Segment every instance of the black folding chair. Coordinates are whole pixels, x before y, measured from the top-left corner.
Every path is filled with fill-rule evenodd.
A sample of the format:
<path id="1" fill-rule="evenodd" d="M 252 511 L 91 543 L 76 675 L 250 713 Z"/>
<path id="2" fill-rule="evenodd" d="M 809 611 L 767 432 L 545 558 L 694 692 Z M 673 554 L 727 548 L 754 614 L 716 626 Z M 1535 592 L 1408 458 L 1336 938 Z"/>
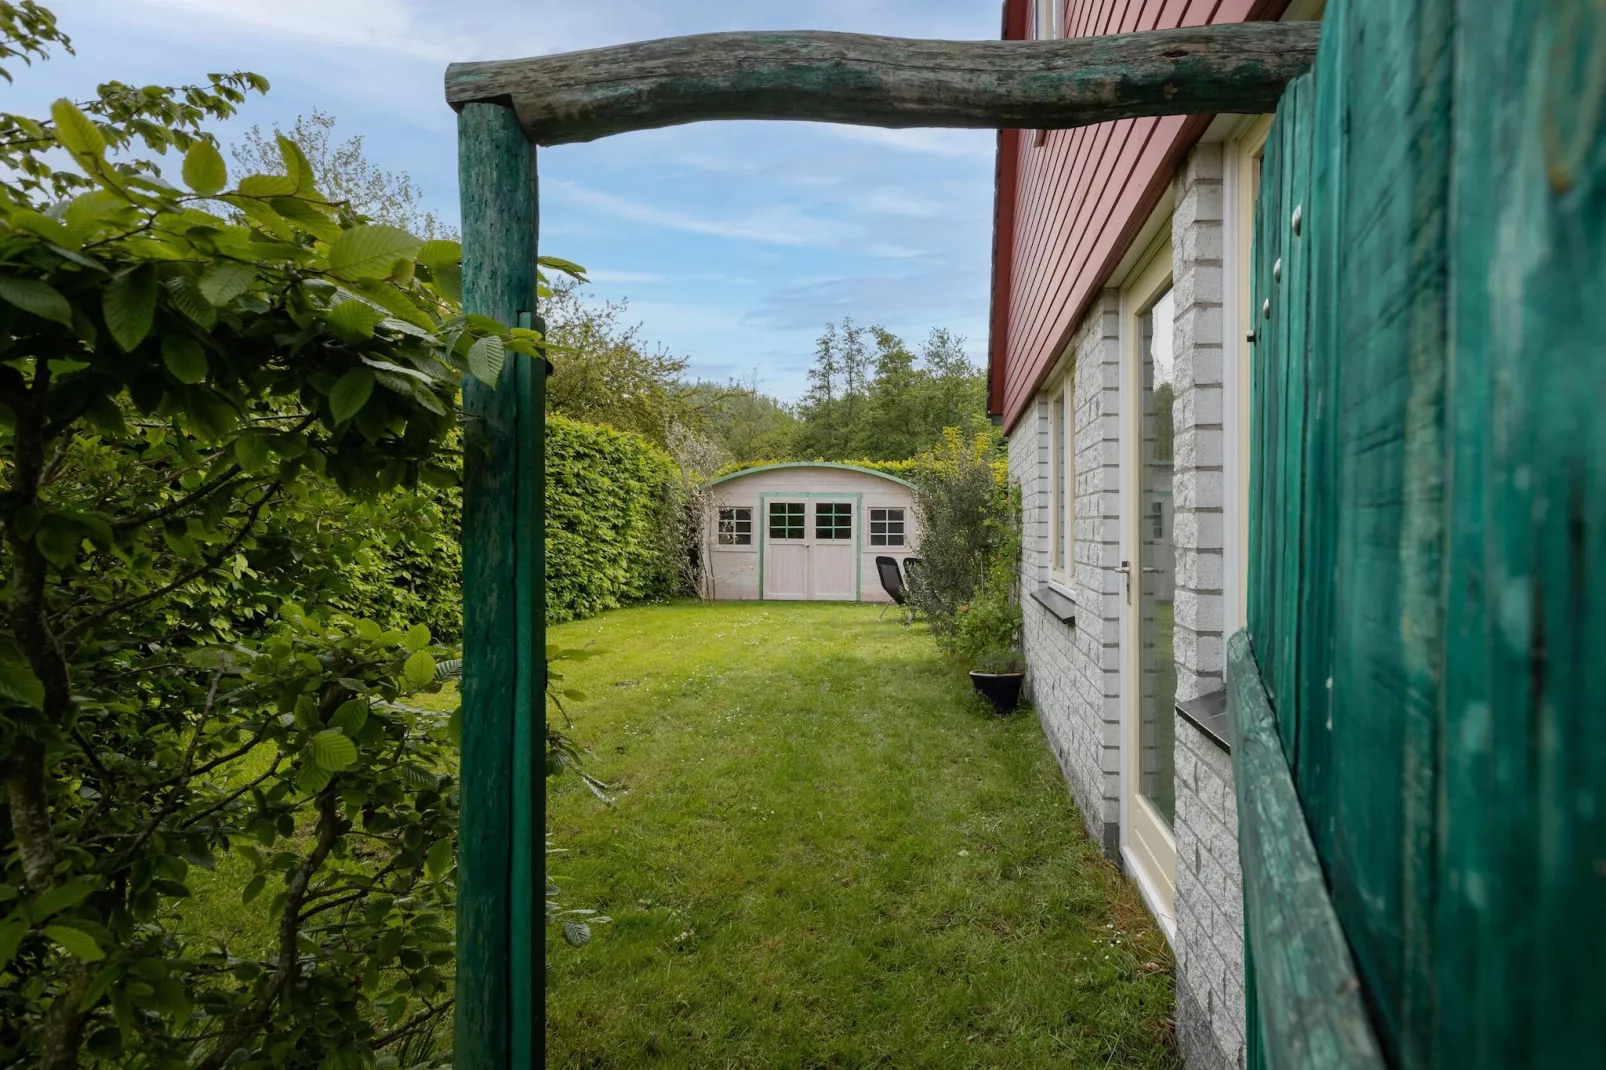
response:
<path id="1" fill-rule="evenodd" d="M 881 584 L 892 601 L 884 605 L 878 620 L 884 618 L 885 611 L 893 603 L 908 610 L 907 590 L 897 560 L 889 556 L 876 556 L 875 561 Z M 910 622 L 906 619 L 905 626 Z"/>

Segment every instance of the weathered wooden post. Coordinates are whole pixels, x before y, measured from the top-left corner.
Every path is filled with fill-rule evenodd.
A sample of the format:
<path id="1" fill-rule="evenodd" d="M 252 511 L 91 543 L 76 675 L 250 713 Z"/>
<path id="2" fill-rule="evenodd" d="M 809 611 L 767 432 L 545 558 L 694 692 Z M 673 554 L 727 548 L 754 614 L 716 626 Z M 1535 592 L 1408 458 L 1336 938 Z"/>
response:
<path id="1" fill-rule="evenodd" d="M 544 926 L 537 912 L 543 853 L 538 846 L 544 801 L 540 746 L 544 716 L 544 362 L 511 355 L 494 391 L 475 380 L 465 380 L 463 544 L 464 656 L 457 937 L 459 950 L 455 1014 L 455 1065 L 461 1070 L 498 1070 L 536 1066 Z M 458 118 L 463 250 L 464 308 L 511 325 L 527 324 L 535 315 L 538 231 L 536 151 L 510 108 L 492 102 L 464 104 Z"/>

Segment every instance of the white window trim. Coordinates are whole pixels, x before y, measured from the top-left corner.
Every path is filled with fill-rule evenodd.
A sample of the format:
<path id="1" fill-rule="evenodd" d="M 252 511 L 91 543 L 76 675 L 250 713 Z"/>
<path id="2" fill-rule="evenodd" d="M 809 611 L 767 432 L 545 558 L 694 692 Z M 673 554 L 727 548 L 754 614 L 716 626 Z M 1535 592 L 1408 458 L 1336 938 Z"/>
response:
<path id="1" fill-rule="evenodd" d="M 713 549 L 718 552 L 756 553 L 758 540 L 760 536 L 759 527 L 760 523 L 759 510 L 756 506 L 739 503 L 719 504 L 715 511 Z M 720 520 L 719 513 L 723 511 L 745 509 L 750 511 L 750 541 L 746 544 L 727 544 L 720 542 Z"/>
<path id="2" fill-rule="evenodd" d="M 865 526 L 863 533 L 866 548 L 881 551 L 907 551 L 910 545 L 910 511 L 907 507 L 899 505 L 866 505 Z M 899 536 L 901 541 L 894 545 L 874 543 L 875 534 L 873 530 L 875 511 L 888 512 L 894 510 L 902 514 L 898 522 L 902 529 Z M 892 522 L 884 519 L 883 524 Z M 882 537 L 887 537 L 885 532 Z"/>
<path id="3" fill-rule="evenodd" d="M 1041 40 L 1058 39 L 1064 37 L 1063 18 L 1065 0 L 1034 0 L 1033 8 L 1032 29 L 1034 39 Z"/>
<path id="4" fill-rule="evenodd" d="M 1223 397 L 1224 456 L 1230 460 L 1230 474 L 1223 484 L 1223 534 L 1224 634 L 1229 636 L 1247 624 L 1248 529 L 1251 453 L 1251 346 L 1246 334 L 1255 327 L 1252 307 L 1252 246 L 1255 200 L 1254 161 L 1263 154 L 1272 116 L 1264 115 L 1249 119 L 1226 147 L 1225 161 L 1223 329 L 1231 358 L 1223 369 L 1224 384 Z"/>
<path id="5" fill-rule="evenodd" d="M 1136 603 L 1127 603 L 1124 577 L 1117 573 L 1120 613 L 1121 744 L 1119 772 L 1121 853 L 1129 871 L 1136 875 L 1142 896 L 1169 939 L 1175 939 L 1176 837 L 1149 803 L 1137 797 L 1140 756 L 1134 700 L 1140 685 Z M 1121 388 L 1121 422 L 1120 556 L 1137 566 L 1139 557 L 1134 546 L 1134 535 L 1146 518 L 1139 515 L 1134 476 L 1140 469 L 1141 445 L 1129 431 L 1130 411 L 1138 396 L 1137 370 L 1141 364 L 1139 319 L 1174 285 L 1169 204 L 1156 212 L 1161 223 L 1141 259 L 1123 281 L 1120 304 Z M 1143 807 L 1146 839 L 1134 836 L 1135 808 Z"/>
<path id="6" fill-rule="evenodd" d="M 1075 404 L 1075 362 L 1073 356 L 1065 370 L 1056 376 L 1056 387 L 1049 399 L 1049 503 L 1048 510 L 1049 572 L 1050 586 L 1075 600 L 1075 514 L 1076 491 Z M 1063 548 L 1063 561 L 1055 563 Z M 1062 465 L 1064 472 L 1063 483 L 1060 478 Z M 1055 412 L 1064 404 L 1062 413 Z"/>

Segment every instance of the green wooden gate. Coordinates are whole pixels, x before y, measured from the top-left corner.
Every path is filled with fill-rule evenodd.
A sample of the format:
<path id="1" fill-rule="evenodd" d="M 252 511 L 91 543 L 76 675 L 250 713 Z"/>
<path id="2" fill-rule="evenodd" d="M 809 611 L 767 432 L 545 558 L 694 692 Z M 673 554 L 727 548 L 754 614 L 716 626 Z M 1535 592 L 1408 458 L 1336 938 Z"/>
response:
<path id="1" fill-rule="evenodd" d="M 1597 976 L 1606 944 L 1606 486 L 1606 5 L 1596 1 L 1356 0 L 1329 4 L 1316 71 L 1290 84 L 1268 141 L 1256 222 L 1249 626 L 1228 647 L 1251 980 L 1249 1036 L 1255 1065 L 1449 1067 L 1606 1066 L 1606 998 Z"/>

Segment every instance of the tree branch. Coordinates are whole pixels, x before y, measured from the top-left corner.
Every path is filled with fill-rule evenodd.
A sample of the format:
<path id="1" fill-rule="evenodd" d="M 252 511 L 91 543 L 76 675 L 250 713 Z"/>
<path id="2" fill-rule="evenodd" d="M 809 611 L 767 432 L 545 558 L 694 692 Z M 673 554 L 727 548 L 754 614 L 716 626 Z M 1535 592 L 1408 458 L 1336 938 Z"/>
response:
<path id="1" fill-rule="evenodd" d="M 302 919 L 302 908 L 312 879 L 326 859 L 339 835 L 340 825 L 337 794 L 333 788 L 326 788 L 319 797 L 319 816 L 315 843 L 288 884 L 278 934 L 278 961 L 264 988 L 244 1014 L 227 1030 L 196 1070 L 220 1070 L 236 1050 L 265 1023 L 272 1006 L 286 986 L 294 980 L 298 962 L 298 941 Z"/>
<path id="2" fill-rule="evenodd" d="M 1316 55 L 1319 23 L 1259 23 L 1213 25 L 1107 36 L 1035 41 L 936 41 L 821 32 L 747 32 L 704 34 L 514 60 L 451 64 L 446 72 L 446 99 L 455 109 L 472 102 L 510 102 L 527 134 L 540 145 L 589 141 L 611 134 L 713 119 L 801 120 L 893 127 L 1059 129 L 1140 116 L 1271 112 L 1288 81 L 1309 69 Z"/>

